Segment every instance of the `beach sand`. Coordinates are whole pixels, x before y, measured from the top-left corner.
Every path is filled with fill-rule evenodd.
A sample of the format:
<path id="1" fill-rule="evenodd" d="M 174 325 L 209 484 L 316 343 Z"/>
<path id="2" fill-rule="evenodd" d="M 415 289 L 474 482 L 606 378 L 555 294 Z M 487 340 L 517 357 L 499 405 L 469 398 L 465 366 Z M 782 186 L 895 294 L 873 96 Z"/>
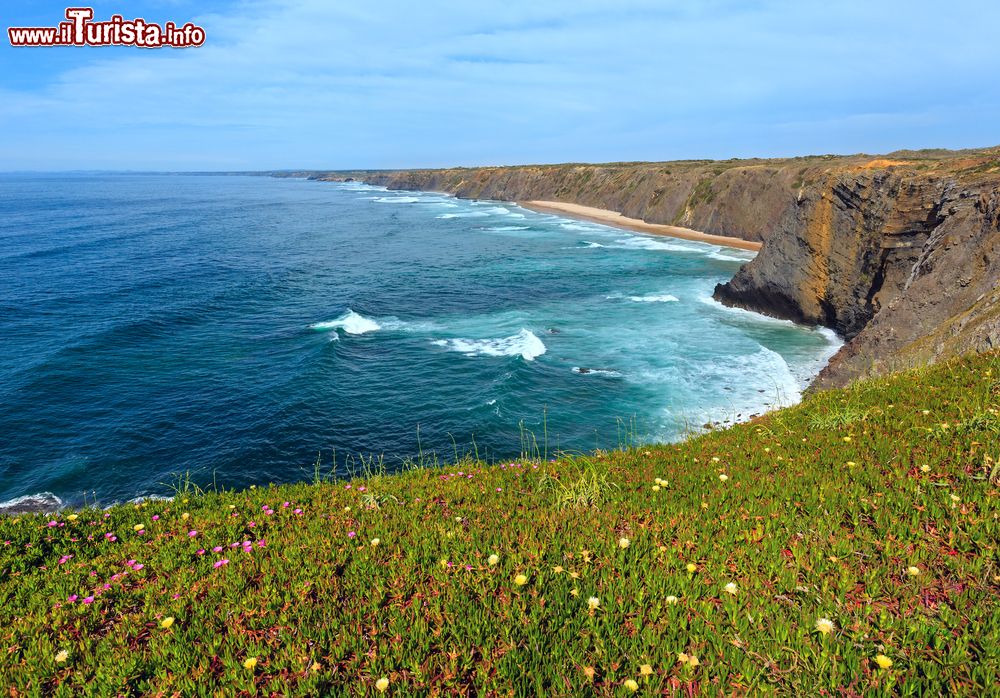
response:
<path id="1" fill-rule="evenodd" d="M 761 249 L 762 243 L 748 241 L 733 237 L 714 235 L 676 226 L 661 224 L 652 224 L 638 219 L 626 217 L 619 213 L 603 209 L 570 203 L 546 201 L 517 202 L 521 206 L 537 212 L 548 213 L 604 224 L 640 232 L 667 236 L 746 250 L 757 251 Z"/>

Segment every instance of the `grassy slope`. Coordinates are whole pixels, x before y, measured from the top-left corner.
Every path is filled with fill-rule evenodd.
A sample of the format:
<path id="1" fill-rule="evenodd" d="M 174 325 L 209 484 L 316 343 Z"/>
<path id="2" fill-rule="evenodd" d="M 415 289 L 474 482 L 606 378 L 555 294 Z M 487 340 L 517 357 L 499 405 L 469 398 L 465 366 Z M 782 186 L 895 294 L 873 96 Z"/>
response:
<path id="1" fill-rule="evenodd" d="M 825 688 L 839 694 L 996 694 L 1000 655 L 997 480 L 989 481 L 1000 452 L 1000 356 L 994 354 L 812 396 L 798 407 L 680 444 L 557 462 L 496 467 L 472 463 L 356 482 L 272 487 L 79 513 L 79 517 L 25 517 L 0 521 L 0 683 L 13 695 L 215 694 L 375 694 L 375 680 L 385 676 L 394 695 L 622 695 L 634 679 L 640 693 L 821 695 Z M 598 508 L 560 505 L 572 493 L 600 498 Z M 834 620 L 835 632 L 825 636 L 814 629 L 821 616 Z M 699 665 L 677 661 L 680 653 L 699 658 Z M 881 653 L 894 663 L 881 669 L 874 658 Z M 586 600 L 593 595 L 601 605 L 591 613 Z M 657 476 L 670 484 L 654 492 Z"/>

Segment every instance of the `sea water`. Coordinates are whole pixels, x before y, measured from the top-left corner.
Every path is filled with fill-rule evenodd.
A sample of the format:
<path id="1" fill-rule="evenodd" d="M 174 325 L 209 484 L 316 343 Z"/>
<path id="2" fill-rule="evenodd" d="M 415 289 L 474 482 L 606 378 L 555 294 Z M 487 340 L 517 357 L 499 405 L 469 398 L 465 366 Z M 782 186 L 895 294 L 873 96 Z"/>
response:
<path id="1" fill-rule="evenodd" d="M 0 501 L 45 492 L 75 504 L 87 496 L 102 503 L 170 493 L 179 473 L 189 473 L 197 483 L 234 487 L 309 478 L 318 456 L 323 470 L 341 473 L 361 455 L 380 457 L 390 470 L 412 457 L 448 459 L 472 451 L 489 460 L 514 457 L 527 446 L 541 455 L 677 439 L 709 422 L 733 422 L 798 399 L 802 389 L 839 345 L 832 333 L 721 306 L 711 299 L 714 285 L 729 279 L 753 254 L 707 244 L 644 235 L 527 210 L 507 202 L 459 200 L 442 194 L 389 191 L 365 185 L 250 176 L 82 174 L 0 176 Z"/>

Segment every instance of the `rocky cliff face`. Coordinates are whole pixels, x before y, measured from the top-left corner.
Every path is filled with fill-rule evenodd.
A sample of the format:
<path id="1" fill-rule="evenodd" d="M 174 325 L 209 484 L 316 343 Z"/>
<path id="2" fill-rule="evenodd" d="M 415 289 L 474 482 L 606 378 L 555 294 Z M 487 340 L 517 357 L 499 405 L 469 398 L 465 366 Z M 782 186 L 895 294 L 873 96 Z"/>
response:
<path id="1" fill-rule="evenodd" d="M 336 180 L 351 177 L 391 188 L 442 191 L 462 197 L 507 200 L 556 200 L 604 208 L 655 223 L 679 225 L 710 233 L 764 242 L 762 251 L 714 294 L 722 302 L 793 320 L 832 327 L 848 341 L 817 379 L 817 386 L 840 386 L 857 377 L 931 361 L 971 350 L 1000 348 L 1000 148 L 979 151 L 898 153 L 878 159 L 868 156 L 798 158 L 787 160 L 538 166 L 344 173 L 305 173 L 316 178 Z"/>

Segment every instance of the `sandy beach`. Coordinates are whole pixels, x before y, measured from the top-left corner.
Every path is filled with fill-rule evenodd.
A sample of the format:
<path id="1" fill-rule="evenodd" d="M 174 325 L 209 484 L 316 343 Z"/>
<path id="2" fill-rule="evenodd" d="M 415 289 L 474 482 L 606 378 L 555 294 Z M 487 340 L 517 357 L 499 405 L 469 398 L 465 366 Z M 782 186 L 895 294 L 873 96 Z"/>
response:
<path id="1" fill-rule="evenodd" d="M 517 203 L 521 206 L 539 212 L 550 213 L 613 226 L 640 232 L 672 237 L 753 251 L 761 250 L 762 243 L 748 241 L 733 237 L 713 235 L 677 226 L 648 223 L 642 220 L 623 216 L 621 213 L 577 204 L 551 201 L 529 201 Z"/>

